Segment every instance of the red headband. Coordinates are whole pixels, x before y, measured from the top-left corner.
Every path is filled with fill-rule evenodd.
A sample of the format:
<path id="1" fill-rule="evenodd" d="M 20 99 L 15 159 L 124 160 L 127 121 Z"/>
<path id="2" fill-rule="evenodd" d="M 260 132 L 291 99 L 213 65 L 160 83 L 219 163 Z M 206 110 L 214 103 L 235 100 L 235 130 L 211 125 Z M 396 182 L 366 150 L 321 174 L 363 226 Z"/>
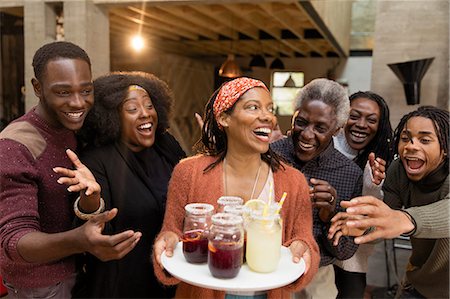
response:
<path id="1" fill-rule="evenodd" d="M 257 87 L 261 87 L 268 91 L 269 91 L 266 86 L 263 82 L 255 79 L 245 77 L 241 77 L 228 82 L 222 86 L 218 93 L 215 101 L 213 106 L 213 110 L 216 121 L 218 122 L 218 118 L 221 113 L 227 110 L 232 107 L 241 96 L 247 91 L 252 88 Z M 222 126 L 218 123 L 219 127 Z"/>

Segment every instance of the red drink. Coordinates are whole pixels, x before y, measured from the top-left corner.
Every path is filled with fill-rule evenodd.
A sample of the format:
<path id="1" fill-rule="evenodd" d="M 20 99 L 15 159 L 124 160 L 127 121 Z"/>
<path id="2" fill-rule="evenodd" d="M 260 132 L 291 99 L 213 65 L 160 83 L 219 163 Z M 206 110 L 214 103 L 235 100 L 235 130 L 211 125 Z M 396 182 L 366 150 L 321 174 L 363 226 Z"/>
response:
<path id="1" fill-rule="evenodd" d="M 211 241 L 208 245 L 209 250 L 208 261 L 209 270 L 214 277 L 221 278 L 233 278 L 237 276 L 240 270 L 243 260 L 243 247 L 235 243 L 231 243 L 225 244 L 217 242 L 215 247 Z"/>
<path id="2" fill-rule="evenodd" d="M 207 236 L 204 235 L 202 231 L 189 231 L 184 233 L 182 237 L 183 245 L 183 253 L 187 262 L 192 263 L 206 263 L 208 256 L 208 241 Z"/>

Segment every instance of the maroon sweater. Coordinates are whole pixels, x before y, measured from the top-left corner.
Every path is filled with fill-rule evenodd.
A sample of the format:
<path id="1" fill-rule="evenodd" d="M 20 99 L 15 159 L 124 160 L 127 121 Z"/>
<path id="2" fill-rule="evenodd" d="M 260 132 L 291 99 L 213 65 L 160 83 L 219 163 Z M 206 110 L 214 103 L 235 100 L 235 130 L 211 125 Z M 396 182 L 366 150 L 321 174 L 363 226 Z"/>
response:
<path id="1" fill-rule="evenodd" d="M 75 271 L 74 258 L 67 258 L 54 262 L 42 264 L 26 262 L 20 255 L 17 249 L 18 240 L 28 233 L 38 231 L 49 233 L 55 233 L 70 230 L 73 216 L 69 194 L 66 190 L 66 186 L 57 183 L 58 176 L 51 169 L 56 166 L 70 168 L 72 165 L 65 152 L 67 148 L 76 150 L 76 139 L 73 132 L 64 128 L 53 128 L 37 115 L 34 109 L 29 112 L 6 127 L 0 134 L 0 240 L 1 244 L 0 259 L 0 268 L 3 279 L 17 288 L 33 288 L 50 286 L 69 277 Z"/>

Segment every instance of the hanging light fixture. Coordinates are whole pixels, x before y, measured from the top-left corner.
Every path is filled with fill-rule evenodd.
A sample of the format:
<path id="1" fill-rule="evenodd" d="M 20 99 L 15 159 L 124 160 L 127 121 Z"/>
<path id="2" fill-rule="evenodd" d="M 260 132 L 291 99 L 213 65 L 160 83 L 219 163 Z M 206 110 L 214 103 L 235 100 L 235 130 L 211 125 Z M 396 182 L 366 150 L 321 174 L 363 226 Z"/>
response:
<path id="1" fill-rule="evenodd" d="M 257 54 L 259 55 L 254 55 L 251 60 L 249 64 L 249 67 L 261 67 L 266 68 L 266 63 L 265 58 L 261 55 Z"/>
<path id="2" fill-rule="evenodd" d="M 284 87 L 296 87 L 295 81 L 292 78 L 291 74 L 289 74 L 289 76 L 284 85 Z"/>
<path id="3" fill-rule="evenodd" d="M 269 68 L 272 69 L 283 69 L 285 68 L 284 64 L 281 59 L 277 57 L 278 58 L 274 59 Z"/>
<path id="4" fill-rule="evenodd" d="M 223 77 L 232 78 L 236 78 L 241 76 L 241 71 L 239 65 L 235 62 L 233 54 L 229 54 L 226 60 L 221 66 L 219 70 L 219 76 Z"/>

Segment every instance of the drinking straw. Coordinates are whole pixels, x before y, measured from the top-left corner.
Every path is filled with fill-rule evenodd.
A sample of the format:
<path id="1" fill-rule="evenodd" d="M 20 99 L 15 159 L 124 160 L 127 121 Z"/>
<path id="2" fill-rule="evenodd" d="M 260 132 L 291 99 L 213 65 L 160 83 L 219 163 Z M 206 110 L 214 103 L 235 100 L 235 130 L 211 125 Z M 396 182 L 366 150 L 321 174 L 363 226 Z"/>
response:
<path id="1" fill-rule="evenodd" d="M 276 213 L 277 215 L 280 211 L 285 200 L 287 196 L 287 192 L 284 192 L 281 199 L 280 198 L 280 202 L 278 204 L 278 210 L 277 208 Z"/>

